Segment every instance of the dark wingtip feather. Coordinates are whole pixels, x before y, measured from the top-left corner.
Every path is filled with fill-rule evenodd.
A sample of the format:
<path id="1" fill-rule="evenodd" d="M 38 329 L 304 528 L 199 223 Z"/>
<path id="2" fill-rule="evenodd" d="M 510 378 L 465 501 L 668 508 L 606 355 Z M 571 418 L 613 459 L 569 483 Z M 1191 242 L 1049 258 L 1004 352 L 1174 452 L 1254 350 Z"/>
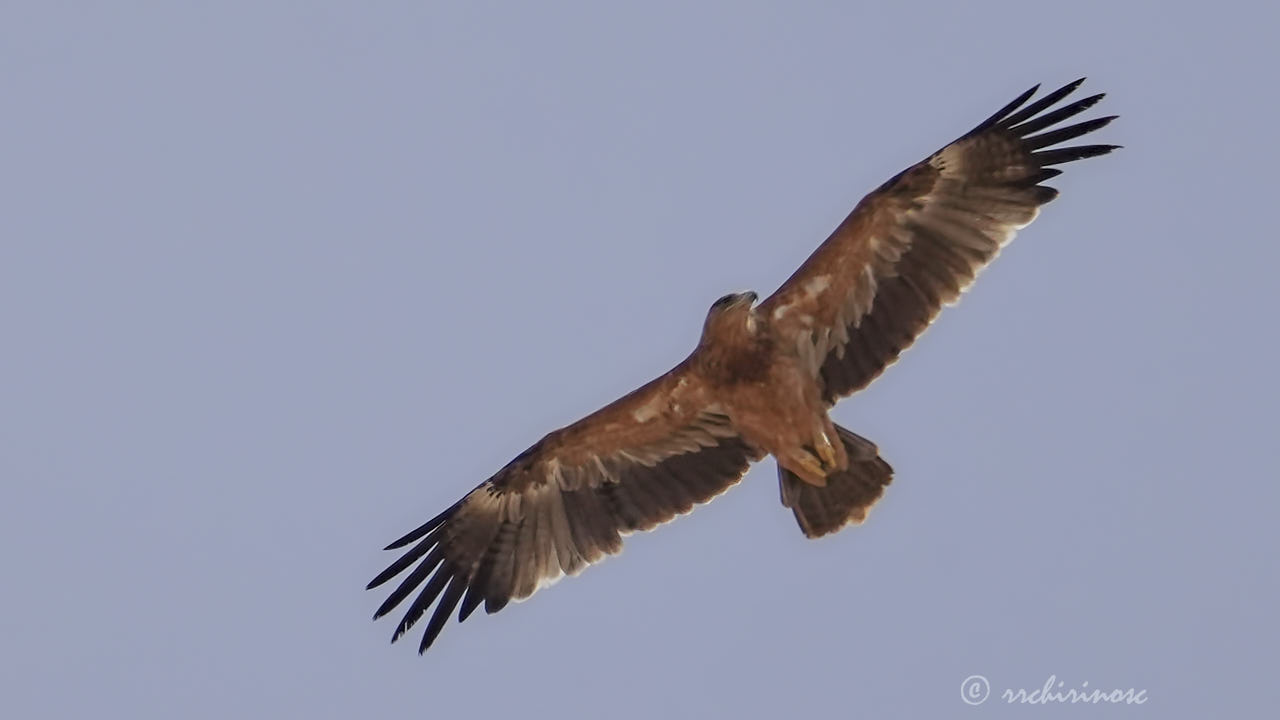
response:
<path id="1" fill-rule="evenodd" d="M 447 563 L 438 568 L 413 602 L 398 625 L 393 637 L 393 642 L 397 640 L 402 636 L 416 623 L 444 589 L 446 584 L 454 577 L 453 568 Z"/>
<path id="2" fill-rule="evenodd" d="M 373 616 L 373 620 L 375 621 L 385 616 L 389 613 L 404 599 L 404 595 L 398 597 L 394 596 L 389 597 L 378 607 Z"/>
<path id="3" fill-rule="evenodd" d="M 409 594 L 426 580 L 428 575 L 440 564 L 443 558 L 443 551 L 438 547 L 418 565 L 384 601 L 375 613 L 374 618 L 376 620 L 387 614 L 404 600 Z"/>
<path id="4" fill-rule="evenodd" d="M 366 587 L 367 590 L 376 588 L 401 573 L 434 547 L 438 541 L 438 537 L 434 534 L 423 539 L 413 548 L 409 550 L 375 577 Z"/>
<path id="5" fill-rule="evenodd" d="M 418 650 L 419 654 L 424 653 L 434 642 L 443 628 L 466 588 L 467 583 L 465 577 L 461 572 L 453 576 L 438 603 L 429 621 Z"/>
<path id="6" fill-rule="evenodd" d="M 1041 84 L 1036 84 L 1008 103 L 1003 107 L 970 131 L 968 135 L 976 134 L 986 130 L 1000 122 L 1008 115 L 1016 110 L 1039 90 Z"/>
<path id="7" fill-rule="evenodd" d="M 1081 78 L 1057 89 L 1036 100 L 1036 101 L 1001 120 L 1000 125 L 1007 128 L 1011 127 L 1038 114 L 1076 90 L 1085 79 Z"/>
<path id="8" fill-rule="evenodd" d="M 500 611 L 505 608 L 509 601 L 509 597 L 502 597 L 492 598 L 487 598 L 484 604 L 486 614 L 493 614 Z"/>
<path id="9" fill-rule="evenodd" d="M 1051 111 L 1031 117 L 1015 125 L 1005 128 L 1010 132 L 1023 137 L 1028 136 L 1047 128 L 1087 110 L 1104 98 L 1105 93 L 1100 93 L 1076 101 Z"/>
<path id="10" fill-rule="evenodd" d="M 1036 188 L 1037 194 L 1037 201 L 1042 205 L 1049 203 L 1056 199 L 1060 195 L 1059 191 L 1055 188 L 1044 186 L 1039 186 Z"/>
<path id="11" fill-rule="evenodd" d="M 1118 145 L 1100 145 L 1086 145 L 1032 153 L 1032 157 L 1042 166 L 1054 165 L 1107 154 L 1114 150 L 1122 148 Z"/>
<path id="12" fill-rule="evenodd" d="M 393 542 L 384 548 L 384 550 L 392 550 L 399 549 L 423 537 L 440 525 L 452 515 L 457 509 L 460 503 L 455 504 L 422 525 Z"/>
<path id="13" fill-rule="evenodd" d="M 1068 141 L 1106 126 L 1119 116 L 1112 115 L 1085 121 L 1039 134 L 1023 138 L 1024 146 L 1031 151 Z"/>
<path id="14" fill-rule="evenodd" d="M 459 623 L 465 621 L 484 600 L 483 594 L 479 589 L 478 585 L 474 583 L 468 588 L 459 610 L 458 619 Z"/>

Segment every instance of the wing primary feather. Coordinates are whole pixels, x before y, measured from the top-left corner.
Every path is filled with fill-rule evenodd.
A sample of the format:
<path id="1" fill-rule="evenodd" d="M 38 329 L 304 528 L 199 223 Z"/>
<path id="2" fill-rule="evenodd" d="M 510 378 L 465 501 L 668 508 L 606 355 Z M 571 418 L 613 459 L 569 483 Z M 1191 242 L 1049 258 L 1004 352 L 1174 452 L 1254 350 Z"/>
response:
<path id="1" fill-rule="evenodd" d="M 1023 137 L 1030 135 L 1080 113 L 1091 107 L 1106 96 L 1104 92 L 1082 99 L 1041 116 L 1035 117 L 1015 126 L 1008 128 L 1010 132 Z"/>
<path id="2" fill-rule="evenodd" d="M 543 494 L 535 505 L 533 510 L 538 516 L 534 537 L 534 547 L 535 557 L 533 577 L 533 589 L 530 594 L 535 591 L 549 578 L 555 576 L 552 566 L 553 562 L 559 562 L 555 555 L 555 548 L 548 501 L 548 496 L 557 491 L 553 489 Z"/>
<path id="3" fill-rule="evenodd" d="M 525 519 L 523 516 L 518 523 L 510 523 L 500 530 L 498 538 L 503 542 L 502 549 L 494 555 L 493 566 L 489 573 L 485 589 L 485 611 L 490 614 L 502 609 L 511 600 L 515 579 L 516 543 Z"/>
<path id="4" fill-rule="evenodd" d="M 977 134 L 989 129 L 998 123 L 1000 123 L 1004 117 L 1015 110 L 1023 104 L 1039 90 L 1041 84 L 1037 84 L 1032 87 L 1007 104 L 970 131 L 966 136 Z"/>
<path id="5" fill-rule="evenodd" d="M 438 535 L 434 533 L 419 542 L 416 546 L 405 553 L 366 585 L 366 589 L 372 589 L 381 585 L 404 570 L 429 551 L 439 540 Z"/>
<path id="6" fill-rule="evenodd" d="M 599 560 L 604 554 L 598 547 L 591 532 L 587 517 L 596 509 L 588 507 L 590 499 L 594 499 L 589 489 L 565 492 L 563 497 L 566 513 L 572 520 L 570 524 L 570 533 L 575 545 L 586 562 L 593 563 Z"/>
<path id="7" fill-rule="evenodd" d="M 1116 145 L 1086 145 L 1054 150 L 1037 152 L 1031 155 L 1038 163 L 1044 166 L 1059 164 L 1106 154 L 1122 146 Z"/>
<path id="8" fill-rule="evenodd" d="M 445 587 L 446 583 L 454 576 L 453 568 L 448 562 L 437 569 L 435 573 L 417 596 L 406 612 L 393 635 L 392 642 L 396 641 L 408 631 L 420 618 Z"/>
<path id="9" fill-rule="evenodd" d="M 514 548 L 515 563 L 514 567 L 512 596 L 516 599 L 523 599 L 535 592 L 537 587 L 539 558 L 539 550 L 536 540 L 538 535 L 539 513 L 536 505 L 537 501 L 530 498 L 525 509 L 523 521 L 516 538 Z"/>
<path id="10" fill-rule="evenodd" d="M 466 587 L 466 580 L 464 574 L 460 571 L 452 576 L 447 587 L 428 624 L 418 650 L 419 654 L 424 653 L 433 643 L 441 631 L 449 616 L 457 605 Z"/>
<path id="11" fill-rule="evenodd" d="M 391 550 L 398 549 L 405 546 L 410 543 L 415 541 L 434 530 L 449 518 L 457 510 L 462 501 L 459 501 L 427 522 L 393 542 L 384 548 L 384 550 Z"/>
<path id="12" fill-rule="evenodd" d="M 1032 184 L 1037 184 L 1061 175 L 1063 171 L 1056 168 L 1044 168 L 1026 181 Z"/>
<path id="13" fill-rule="evenodd" d="M 1107 125 L 1119 116 L 1112 115 L 1083 122 L 1038 135 L 1024 138 L 1024 146 L 1030 150 L 1036 150 L 1070 140 L 1103 127 Z"/>
<path id="14" fill-rule="evenodd" d="M 510 602 L 511 598 L 510 593 L 496 597 L 489 597 L 485 599 L 484 607 L 487 614 L 492 614 L 500 611 Z"/>
<path id="15" fill-rule="evenodd" d="M 517 526 L 508 519 L 503 519 L 499 525 L 494 537 L 485 551 L 468 585 L 467 592 L 459 611 L 458 621 L 462 622 L 485 600 L 495 568 L 500 558 L 511 553 L 511 541 Z"/>
<path id="16" fill-rule="evenodd" d="M 386 599 L 375 612 L 374 618 L 375 620 L 385 615 L 397 606 L 417 587 L 424 581 L 427 577 L 441 562 L 444 554 L 442 548 L 437 547 L 411 574 L 404 579 L 401 583 Z"/>
<path id="17" fill-rule="evenodd" d="M 464 622 L 484 600 L 483 592 L 480 589 L 481 586 L 474 581 L 468 585 L 465 596 L 459 608 L 458 622 Z"/>
<path id="18" fill-rule="evenodd" d="M 1032 117 L 1048 108 L 1075 90 L 1086 80 L 1082 77 L 1055 90 L 1040 98 L 1033 103 L 1004 119 L 1001 125 L 1008 128 Z"/>
<path id="19" fill-rule="evenodd" d="M 570 520 L 566 514 L 563 498 L 563 492 L 555 492 L 549 498 L 549 516 L 551 528 L 551 536 L 556 545 L 556 555 L 562 572 L 568 575 L 573 575 L 579 572 L 586 564 L 573 541 L 570 529 Z"/>

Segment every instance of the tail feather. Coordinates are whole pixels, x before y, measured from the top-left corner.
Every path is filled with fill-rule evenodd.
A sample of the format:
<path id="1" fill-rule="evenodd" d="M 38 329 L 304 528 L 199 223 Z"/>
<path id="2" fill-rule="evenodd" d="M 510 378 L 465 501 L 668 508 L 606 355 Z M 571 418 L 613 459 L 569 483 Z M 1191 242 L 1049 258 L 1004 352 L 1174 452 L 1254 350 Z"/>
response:
<path id="1" fill-rule="evenodd" d="M 828 476 L 825 487 L 817 487 L 805 482 L 793 473 L 779 466 L 779 474 L 782 504 L 792 510 L 801 529 L 807 537 L 816 538 L 832 533 L 849 524 L 859 524 L 865 519 L 869 510 L 880 498 L 892 478 L 892 468 L 880 457 L 875 444 L 837 425 L 837 430 L 849 456 L 849 468 Z"/>

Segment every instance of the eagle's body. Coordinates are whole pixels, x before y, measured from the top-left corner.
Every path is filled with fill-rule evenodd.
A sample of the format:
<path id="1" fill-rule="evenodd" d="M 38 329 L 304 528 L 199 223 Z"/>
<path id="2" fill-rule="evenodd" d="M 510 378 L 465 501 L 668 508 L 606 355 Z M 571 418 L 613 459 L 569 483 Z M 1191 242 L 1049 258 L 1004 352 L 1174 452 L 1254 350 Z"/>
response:
<path id="1" fill-rule="evenodd" d="M 372 588 L 413 567 L 374 615 L 378 618 L 418 591 L 395 635 L 398 639 L 438 599 L 419 649 L 430 646 L 455 608 L 461 621 L 482 604 L 490 613 L 621 549 L 621 536 L 665 522 L 735 485 L 751 463 L 771 454 L 777 461 L 782 499 L 808 537 L 818 537 L 862 521 L 891 480 L 892 471 L 873 443 L 833 423 L 827 412 L 836 401 L 870 384 L 930 324 L 943 305 L 953 303 L 976 275 L 1057 191 L 1040 183 L 1060 173 L 1050 166 L 1108 153 L 1115 145 L 1088 145 L 1046 149 L 1102 127 L 1113 117 L 1053 128 L 1099 101 L 1101 94 L 1048 110 L 1078 86 L 1080 80 L 1026 105 L 1034 87 L 968 133 L 874 190 L 775 293 L 757 305 L 755 292 L 727 295 L 713 304 L 694 352 L 669 372 L 580 421 L 550 433 L 448 509 L 390 546 L 409 550 L 369 584 Z"/>
<path id="2" fill-rule="evenodd" d="M 687 373 L 712 390 L 726 416 L 745 441 L 776 459 L 779 465 L 813 486 L 824 487 L 831 472 L 847 470 L 849 460 L 813 378 L 813 369 L 807 365 L 796 343 L 780 333 L 770 318 L 752 305 L 757 296 L 753 293 L 726 296 L 724 307 L 713 307 L 697 350 L 690 356 Z"/>

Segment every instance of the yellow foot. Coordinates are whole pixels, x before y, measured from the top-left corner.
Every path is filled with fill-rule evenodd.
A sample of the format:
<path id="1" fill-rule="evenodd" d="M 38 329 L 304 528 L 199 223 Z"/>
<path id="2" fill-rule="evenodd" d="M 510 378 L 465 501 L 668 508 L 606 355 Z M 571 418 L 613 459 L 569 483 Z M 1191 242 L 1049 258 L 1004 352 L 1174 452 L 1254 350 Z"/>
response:
<path id="1" fill-rule="evenodd" d="M 790 469 L 804 482 L 817 487 L 825 487 L 827 483 L 826 477 L 828 472 L 819 458 L 804 451 L 796 458 Z"/>

